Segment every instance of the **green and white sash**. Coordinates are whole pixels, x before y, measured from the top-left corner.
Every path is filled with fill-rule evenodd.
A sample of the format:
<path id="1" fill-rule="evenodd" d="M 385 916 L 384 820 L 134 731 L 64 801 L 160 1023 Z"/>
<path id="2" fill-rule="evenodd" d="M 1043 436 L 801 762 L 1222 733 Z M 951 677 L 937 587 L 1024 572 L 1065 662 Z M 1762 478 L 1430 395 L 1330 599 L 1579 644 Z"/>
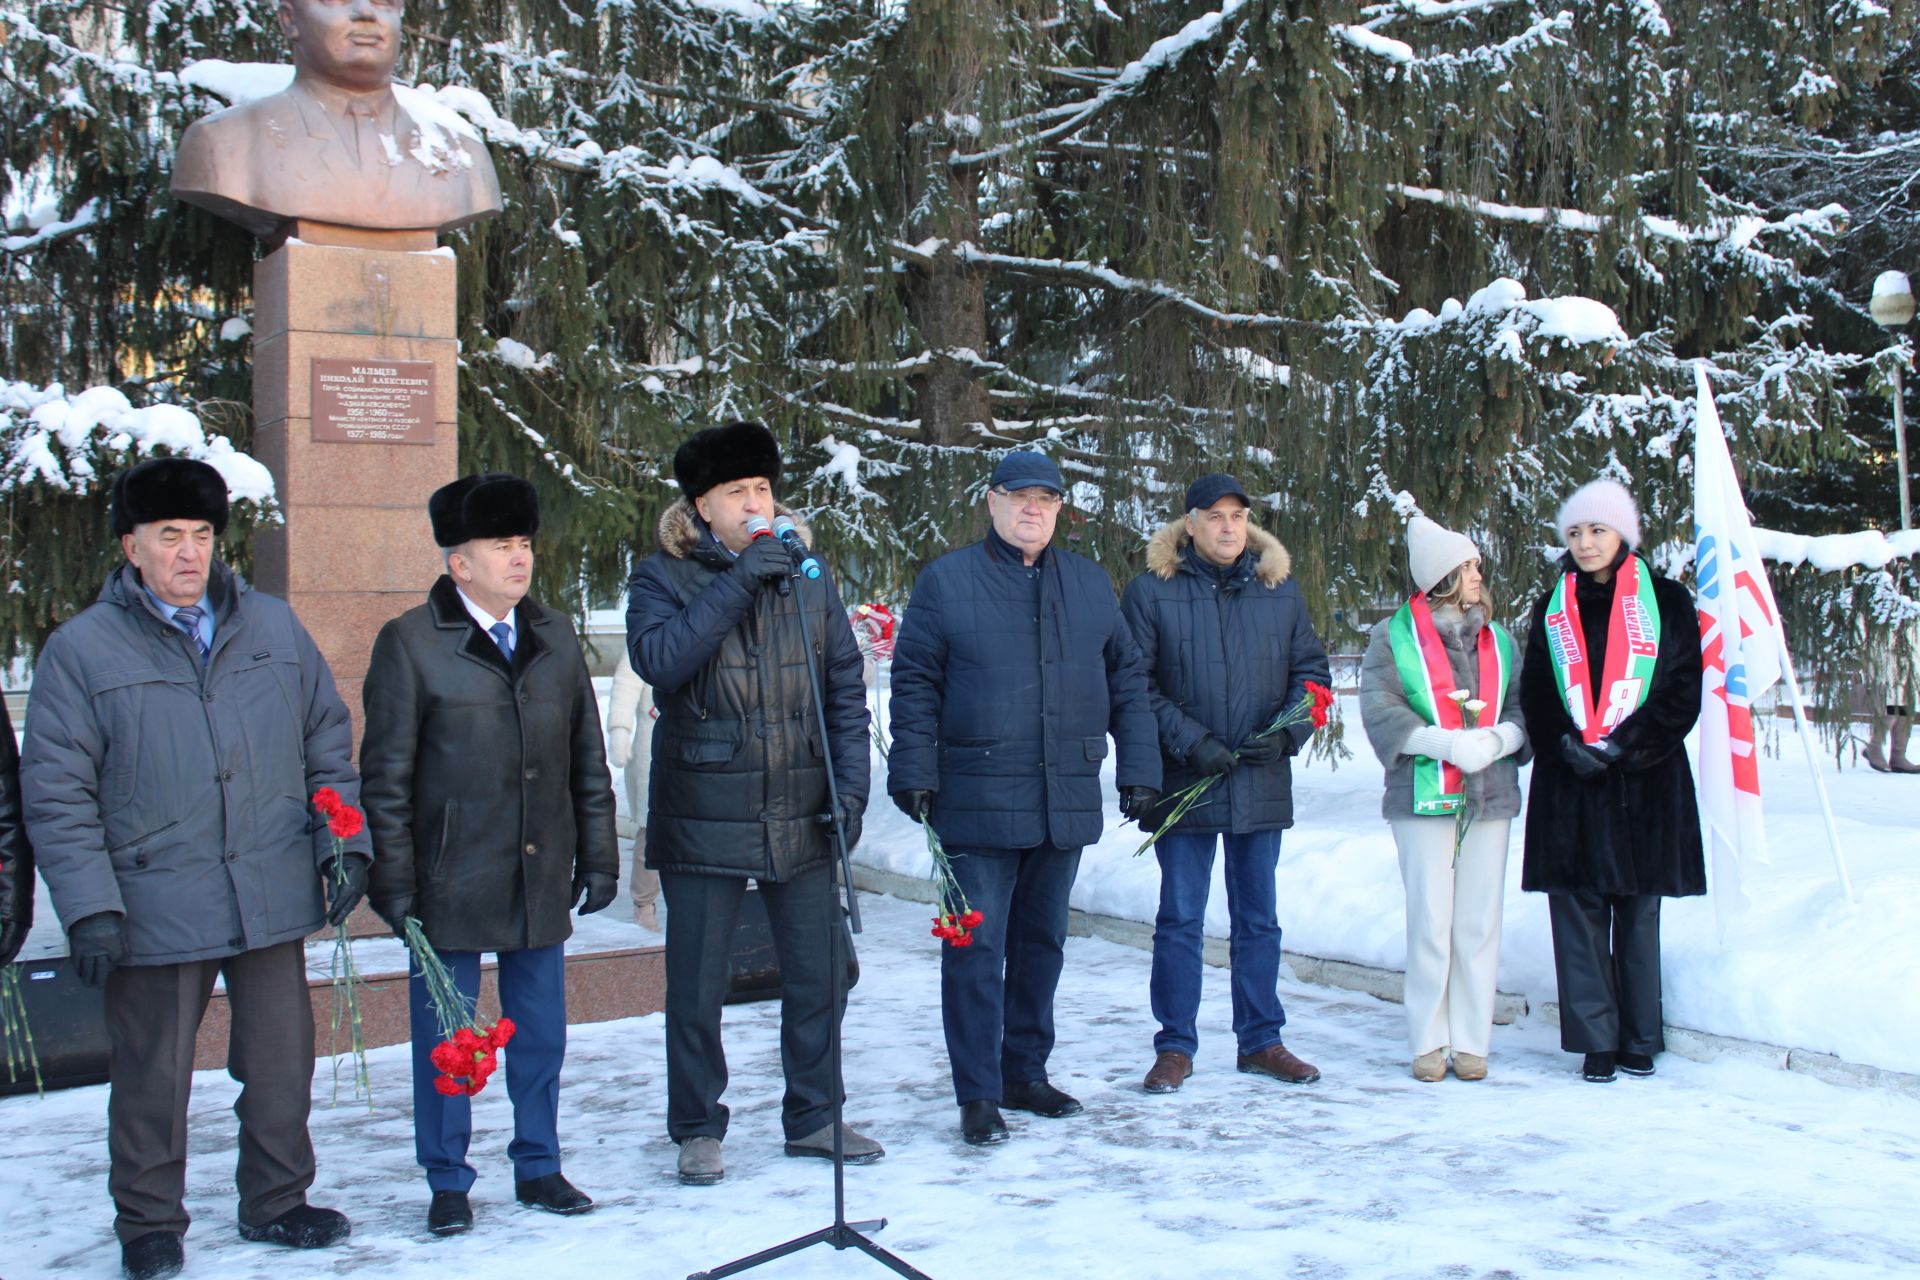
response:
<path id="1" fill-rule="evenodd" d="M 1426 596 L 1422 593 L 1414 595 L 1391 619 L 1389 634 L 1393 656 L 1409 706 L 1429 724 L 1452 730 L 1466 727 L 1463 702 L 1448 696 L 1456 687 L 1449 656 L 1436 628 Z M 1497 723 L 1517 651 L 1512 635 L 1491 620 L 1481 630 L 1477 642 L 1478 696 L 1488 707 L 1474 722 L 1481 727 Z M 1464 802 L 1464 773 L 1451 763 L 1425 756 L 1414 756 L 1414 814 L 1432 816 L 1454 814 Z"/>
<path id="2" fill-rule="evenodd" d="M 1602 682 L 1596 687 L 1592 665 L 1585 648 L 1574 574 L 1566 574 L 1553 590 L 1544 620 L 1553 673 L 1563 702 L 1586 744 L 1597 743 L 1644 703 L 1650 692 L 1658 657 L 1661 627 L 1652 576 L 1636 554 L 1623 561 L 1615 575 Z"/>

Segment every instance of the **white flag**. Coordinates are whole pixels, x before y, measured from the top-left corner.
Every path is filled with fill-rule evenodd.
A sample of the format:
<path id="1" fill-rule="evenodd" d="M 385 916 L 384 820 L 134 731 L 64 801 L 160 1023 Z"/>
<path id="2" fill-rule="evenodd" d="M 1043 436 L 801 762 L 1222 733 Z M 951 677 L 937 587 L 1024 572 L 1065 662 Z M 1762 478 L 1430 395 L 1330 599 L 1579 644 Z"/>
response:
<path id="1" fill-rule="evenodd" d="M 1704 368 L 1696 365 L 1697 396 L 1695 457 L 1696 589 L 1704 671 L 1697 768 L 1701 814 L 1711 856 L 1716 910 L 1722 926 L 1745 900 L 1740 888 L 1741 862 L 1768 863 L 1752 703 L 1780 679 L 1784 640 L 1779 617 Z"/>

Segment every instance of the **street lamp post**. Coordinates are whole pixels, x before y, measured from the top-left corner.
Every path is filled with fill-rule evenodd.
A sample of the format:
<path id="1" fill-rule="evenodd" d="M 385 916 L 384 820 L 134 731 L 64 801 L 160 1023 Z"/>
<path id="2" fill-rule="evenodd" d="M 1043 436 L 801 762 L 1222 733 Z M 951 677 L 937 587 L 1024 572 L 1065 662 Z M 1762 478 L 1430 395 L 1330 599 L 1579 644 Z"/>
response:
<path id="1" fill-rule="evenodd" d="M 1915 316 L 1915 300 L 1907 274 L 1897 271 L 1886 271 L 1875 280 L 1869 311 L 1876 323 L 1897 339 L 1900 332 Z M 1908 464 L 1905 431 L 1901 366 L 1897 361 L 1892 370 L 1893 412 L 1901 528 L 1906 531 L 1913 527 L 1908 482 Z"/>

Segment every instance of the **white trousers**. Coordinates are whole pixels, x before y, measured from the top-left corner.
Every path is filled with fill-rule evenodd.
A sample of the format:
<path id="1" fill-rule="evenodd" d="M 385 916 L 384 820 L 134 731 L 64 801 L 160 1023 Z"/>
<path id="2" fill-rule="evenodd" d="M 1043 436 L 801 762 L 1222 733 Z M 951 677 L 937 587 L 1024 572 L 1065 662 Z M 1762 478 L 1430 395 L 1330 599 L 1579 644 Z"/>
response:
<path id="1" fill-rule="evenodd" d="M 1410 1047 L 1415 1057 L 1441 1048 L 1486 1057 L 1489 1051 L 1496 985 L 1510 819 L 1478 819 L 1471 825 L 1456 869 L 1453 859 L 1454 823 L 1453 817 L 1410 817 L 1391 820 L 1405 890 L 1407 965 L 1404 995 Z"/>

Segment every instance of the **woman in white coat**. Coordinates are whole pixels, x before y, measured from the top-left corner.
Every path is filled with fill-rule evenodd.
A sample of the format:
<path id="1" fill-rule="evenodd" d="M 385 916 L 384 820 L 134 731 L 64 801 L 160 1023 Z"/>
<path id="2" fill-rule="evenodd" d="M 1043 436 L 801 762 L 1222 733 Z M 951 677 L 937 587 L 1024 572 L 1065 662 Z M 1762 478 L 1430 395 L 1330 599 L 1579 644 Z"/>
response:
<path id="1" fill-rule="evenodd" d="M 1459 1080 L 1485 1079 L 1490 1045 L 1510 824 L 1521 808 L 1517 766 L 1530 758 L 1518 698 L 1520 648 L 1506 630 L 1492 621 L 1477 548 L 1470 539 L 1417 515 L 1408 527 L 1409 557 L 1416 593 L 1393 615 L 1375 626 L 1361 670 L 1361 711 L 1365 732 L 1387 772 L 1383 813 L 1393 828 L 1406 895 L 1407 965 L 1405 999 L 1414 1078 L 1428 1082 L 1443 1080 L 1450 1065 Z"/>

